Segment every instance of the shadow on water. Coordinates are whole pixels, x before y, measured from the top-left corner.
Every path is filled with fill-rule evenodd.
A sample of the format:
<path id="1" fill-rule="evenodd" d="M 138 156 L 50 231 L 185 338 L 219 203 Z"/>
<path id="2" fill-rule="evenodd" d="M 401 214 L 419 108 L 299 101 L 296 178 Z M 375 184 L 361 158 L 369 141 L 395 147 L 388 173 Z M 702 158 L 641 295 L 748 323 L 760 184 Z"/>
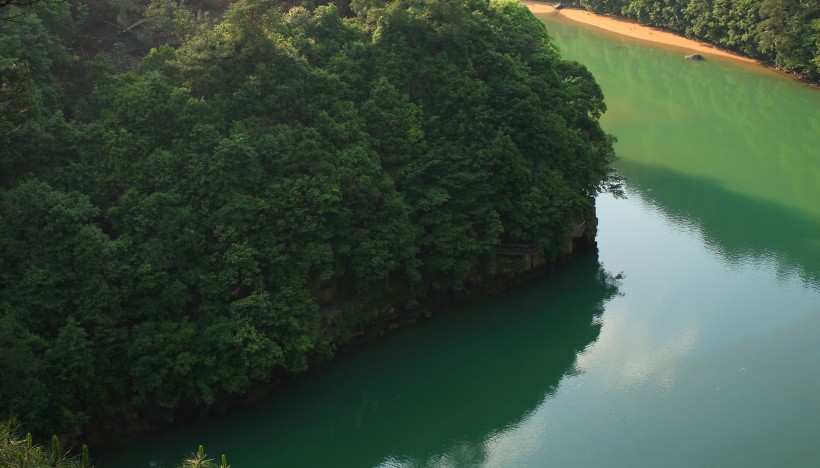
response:
<path id="1" fill-rule="evenodd" d="M 171 467 L 201 442 L 211 454 L 226 453 L 234 466 L 373 466 L 378 464 L 411 466 L 446 463 L 472 466 L 480 463 L 486 456 L 484 444 L 492 435 L 516 425 L 555 391 L 564 375 L 573 372 L 576 355 L 597 339 L 601 327 L 595 319 L 602 313 L 605 302 L 617 294 L 617 285 L 602 270 L 596 254 L 581 254 L 568 266 L 547 277 L 527 283 L 506 296 L 456 308 L 422 324 L 395 333 L 383 341 L 368 344 L 330 364 L 281 388 L 260 402 L 140 440 L 98 455 L 100 467 L 150 466 Z"/>
<path id="2" fill-rule="evenodd" d="M 665 217 L 688 226 L 696 226 L 710 249 L 718 253 L 730 264 L 752 261 L 773 261 L 782 277 L 796 272 L 804 282 L 820 289 L 820 219 L 783 206 L 728 191 L 717 182 L 706 178 L 690 176 L 659 167 L 623 160 L 618 162 L 619 169 L 629 178 L 629 187 L 639 193 L 642 200 Z"/>

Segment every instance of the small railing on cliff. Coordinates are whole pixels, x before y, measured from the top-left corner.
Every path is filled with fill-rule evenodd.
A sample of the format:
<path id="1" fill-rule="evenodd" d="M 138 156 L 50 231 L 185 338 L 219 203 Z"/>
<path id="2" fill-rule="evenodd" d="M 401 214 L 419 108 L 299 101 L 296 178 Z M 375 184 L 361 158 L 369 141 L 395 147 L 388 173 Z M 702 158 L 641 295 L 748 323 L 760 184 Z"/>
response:
<path id="1" fill-rule="evenodd" d="M 515 243 L 508 243 L 504 244 L 500 244 L 496 247 L 495 251 L 497 255 L 514 256 L 524 256 L 537 253 L 539 250 L 537 246 L 533 244 Z"/>
<path id="2" fill-rule="evenodd" d="M 583 235 L 585 228 L 585 219 L 581 218 L 581 220 L 574 221 L 572 229 L 569 235 L 573 238 L 579 238 Z"/>

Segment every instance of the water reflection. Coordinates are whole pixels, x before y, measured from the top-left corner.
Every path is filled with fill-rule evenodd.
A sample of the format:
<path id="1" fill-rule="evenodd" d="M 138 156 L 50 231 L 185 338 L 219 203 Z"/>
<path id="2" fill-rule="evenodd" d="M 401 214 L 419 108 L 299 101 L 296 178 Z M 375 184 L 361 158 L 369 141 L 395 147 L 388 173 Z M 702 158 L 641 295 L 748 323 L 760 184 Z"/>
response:
<path id="1" fill-rule="evenodd" d="M 781 277 L 787 278 L 795 274 L 810 287 L 820 290 L 820 219 L 803 213 L 757 199 L 728 191 L 715 181 L 700 177 L 687 176 L 673 171 L 632 161 L 620 161 L 619 165 L 622 172 L 628 175 L 631 189 L 648 205 L 663 216 L 676 222 L 678 226 L 689 226 L 699 232 L 708 248 L 725 261 L 729 269 L 746 263 L 773 264 Z"/>
<path id="2" fill-rule="evenodd" d="M 650 199 L 659 186 L 637 186 L 632 178 L 628 199 L 619 200 L 606 196 L 598 197 L 600 259 L 606 270 L 625 272 L 618 295 L 606 302 L 599 338 L 576 357 L 575 374 L 565 374 L 553 397 L 546 399 L 518 425 L 492 437 L 482 466 L 771 466 L 781 460 L 789 466 L 810 465 L 820 450 L 806 435 L 819 433 L 817 394 L 820 390 L 820 348 L 816 344 L 816 331 L 820 321 L 820 289 L 809 288 L 796 273 L 777 272 L 772 263 L 747 256 L 730 259 L 718 253 L 713 236 L 708 242 L 695 210 L 684 217 Z"/>
<path id="3" fill-rule="evenodd" d="M 381 342 L 368 345 L 274 393 L 266 400 L 212 419 L 173 430 L 167 434 L 104 454 L 100 466 L 146 466 L 151 458 L 159 466 L 170 466 L 200 442 L 213 453 L 228 453 L 233 466 L 472 466 L 481 464 L 494 437 L 520 424 L 542 401 L 555 391 L 564 374 L 573 371 L 577 354 L 597 339 L 601 323 L 594 318 L 603 312 L 604 304 L 618 292 L 613 280 L 603 273 L 595 254 L 580 255 L 569 267 L 547 277 L 524 285 L 512 295 L 451 310 L 420 326 L 400 331 Z"/>

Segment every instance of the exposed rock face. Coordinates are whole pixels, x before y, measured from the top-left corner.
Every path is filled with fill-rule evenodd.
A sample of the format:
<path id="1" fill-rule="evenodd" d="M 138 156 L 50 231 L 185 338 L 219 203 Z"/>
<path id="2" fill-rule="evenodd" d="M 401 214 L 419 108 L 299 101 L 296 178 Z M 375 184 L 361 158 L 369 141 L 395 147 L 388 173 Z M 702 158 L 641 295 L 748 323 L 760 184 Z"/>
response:
<path id="1" fill-rule="evenodd" d="M 704 60 L 703 56 L 699 54 L 691 54 L 693 55 L 689 55 L 685 56 L 685 59 L 688 60 L 695 61 L 699 61 Z"/>

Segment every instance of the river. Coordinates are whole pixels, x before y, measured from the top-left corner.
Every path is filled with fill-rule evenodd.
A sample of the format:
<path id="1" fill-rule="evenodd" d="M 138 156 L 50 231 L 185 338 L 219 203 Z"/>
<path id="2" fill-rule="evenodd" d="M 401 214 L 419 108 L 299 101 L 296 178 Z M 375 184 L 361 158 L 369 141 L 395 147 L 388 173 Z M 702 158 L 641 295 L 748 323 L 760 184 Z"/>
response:
<path id="1" fill-rule="evenodd" d="M 815 466 L 820 460 L 820 97 L 820 93 L 776 73 L 725 60 L 684 61 L 682 51 L 628 40 L 551 17 L 544 17 L 564 56 L 587 64 L 603 88 L 609 109 L 603 126 L 618 137 L 619 170 L 627 177 L 627 198 L 598 197 L 599 253 L 579 255 L 570 266 L 497 299 L 459 307 L 347 354 L 250 405 L 204 420 L 187 423 L 96 454 L 100 467 L 172 467 L 201 443 L 214 456 L 225 452 L 232 467 L 475 466 L 504 467 L 579 466 Z"/>

